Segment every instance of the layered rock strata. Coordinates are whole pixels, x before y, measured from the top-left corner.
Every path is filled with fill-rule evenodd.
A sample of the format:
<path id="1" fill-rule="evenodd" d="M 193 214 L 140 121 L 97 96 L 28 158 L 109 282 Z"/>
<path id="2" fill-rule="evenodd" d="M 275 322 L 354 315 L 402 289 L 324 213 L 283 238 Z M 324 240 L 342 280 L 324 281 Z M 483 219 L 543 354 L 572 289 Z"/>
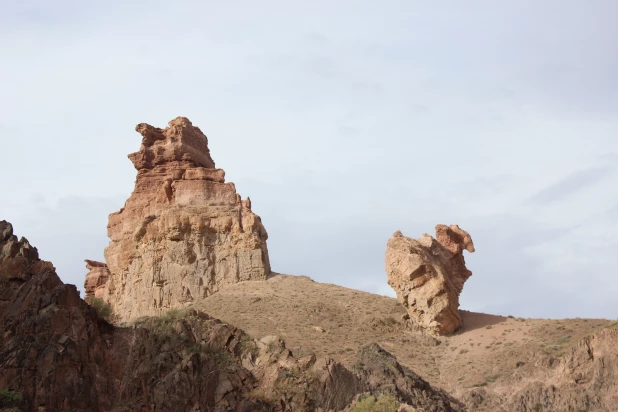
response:
<path id="1" fill-rule="evenodd" d="M 459 296 L 463 288 L 464 282 L 473 274 L 466 268 L 462 250 L 475 251 L 471 236 L 456 225 L 436 225 L 436 239 L 426 234 L 417 240 L 403 236 L 399 230 L 388 241 L 385 261 L 389 285 L 395 290 L 398 299 L 406 308 L 410 317 L 415 324 L 436 334 L 441 335 L 452 333 L 461 326 L 461 317 L 458 311 L 459 305 Z"/>
<path id="2" fill-rule="evenodd" d="M 111 240 L 105 251 L 107 271 L 97 264 L 88 263 L 90 271 L 85 280 L 87 293 L 106 300 L 123 321 L 146 315 L 157 315 L 169 309 L 181 306 L 214 293 L 224 284 L 250 280 L 264 280 L 271 271 L 266 243 L 268 235 L 258 216 L 251 211 L 251 199 L 241 200 L 233 183 L 225 182 L 223 170 L 217 169 L 209 153 L 207 137 L 186 118 L 179 117 L 169 122 L 167 129 L 161 129 L 142 123 L 135 128 L 143 136 L 139 152 L 128 155 L 138 172 L 134 190 L 122 209 L 109 216 L 108 235 Z"/>

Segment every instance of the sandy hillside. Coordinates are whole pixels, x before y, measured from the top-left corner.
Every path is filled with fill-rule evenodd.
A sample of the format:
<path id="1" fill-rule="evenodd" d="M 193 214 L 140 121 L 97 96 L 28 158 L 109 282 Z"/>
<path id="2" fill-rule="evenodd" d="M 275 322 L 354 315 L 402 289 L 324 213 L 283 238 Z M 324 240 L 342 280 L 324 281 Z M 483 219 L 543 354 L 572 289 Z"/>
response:
<path id="1" fill-rule="evenodd" d="M 462 311 L 465 327 L 452 336 L 435 338 L 404 328 L 400 320 L 405 311 L 396 299 L 328 284 L 317 283 L 307 277 L 274 274 L 265 282 L 243 282 L 229 286 L 195 305 L 210 314 L 244 330 L 255 337 L 277 335 L 284 338 L 290 348 L 300 347 L 337 359 L 348 365 L 352 362 L 358 349 L 363 345 L 376 342 L 395 355 L 401 363 L 409 367 L 431 383 L 458 396 L 475 387 L 483 387 L 496 394 L 511 393 L 531 380 L 541 378 L 543 368 L 538 365 L 551 367 L 552 360 L 566 353 L 580 338 L 617 323 L 599 319 L 578 319 L 556 320 L 512 318 Z"/>

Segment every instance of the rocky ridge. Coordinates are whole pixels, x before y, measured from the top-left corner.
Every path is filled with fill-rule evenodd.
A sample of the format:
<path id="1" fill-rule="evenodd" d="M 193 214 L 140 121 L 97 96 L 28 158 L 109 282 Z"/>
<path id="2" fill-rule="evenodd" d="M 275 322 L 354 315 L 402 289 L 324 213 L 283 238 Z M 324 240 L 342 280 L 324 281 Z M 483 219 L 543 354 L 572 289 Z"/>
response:
<path id="1" fill-rule="evenodd" d="M 139 152 L 128 155 L 138 172 L 134 190 L 122 209 L 109 215 L 108 234 L 111 240 L 105 251 L 105 263 L 87 261 L 88 272 L 84 285 L 88 296 L 95 296 L 109 303 L 123 322 L 147 315 L 158 315 L 169 309 L 181 307 L 218 291 L 222 285 L 248 280 L 264 280 L 271 271 L 266 243 L 268 237 L 259 217 L 252 212 L 250 199 L 241 200 L 233 183 L 225 182 L 225 172 L 216 168 L 211 157 L 206 136 L 186 118 L 179 117 L 169 122 L 167 129 L 161 129 L 142 123 L 135 128 L 143 136 Z"/>
<path id="2" fill-rule="evenodd" d="M 5 330 L 0 340 L 0 411 L 36 410 L 107 411 L 358 411 L 368 396 L 386 398 L 400 406 L 398 411 L 613 411 L 618 403 L 618 331 L 615 321 L 579 329 L 576 320 L 557 322 L 459 312 L 458 297 L 471 273 L 466 267 L 462 250 L 475 251 L 470 235 L 457 226 L 436 225 L 436 239 L 426 234 L 416 241 L 396 232 L 387 244 L 386 265 L 388 280 L 403 307 L 390 299 L 386 307 L 374 308 L 375 297 L 329 285 L 312 286 L 309 278 L 294 286 L 302 277 L 270 276 L 265 231 L 248 198 L 242 201 L 210 156 L 206 137 L 185 118 L 176 118 L 163 130 L 142 123 L 136 127 L 143 137 L 140 151 L 129 156 L 138 171 L 135 190 L 123 209 L 109 217 L 110 246 L 106 250 L 106 263 L 86 260 L 89 272 L 85 280 L 86 298 L 98 298 L 97 305 L 85 305 L 74 286 L 62 284 L 51 263 L 39 260 L 38 252 L 25 238 L 17 239 L 9 222 L 0 221 L 0 322 Z M 112 305 L 123 326 L 110 325 L 98 312 L 105 301 Z M 262 337 L 264 332 L 278 334 L 255 339 L 229 322 Z M 464 401 L 465 405 L 438 387 L 446 388 Z M 424 378 L 401 364 L 385 347 Z M 240 308 L 228 297 L 239 296 Z M 295 345 L 289 349 L 280 334 Z M 424 333 L 450 336 L 436 338 Z"/>
<path id="3" fill-rule="evenodd" d="M 39 260 L 37 251 L 25 239 L 17 240 L 9 223 L 2 221 L 0 225 L 0 322 L 6 331 L 0 338 L 0 388 L 22 395 L 9 403 L 17 410 L 60 411 L 283 411 L 346 411 L 362 394 L 387 395 L 414 408 L 429 411 L 462 411 L 464 405 L 442 391 L 435 389 L 376 344 L 364 348 L 354 369 L 350 370 L 330 358 L 318 358 L 314 353 L 287 349 L 284 341 L 274 336 L 254 339 L 241 330 L 194 309 L 168 311 L 164 316 L 142 318 L 126 327 L 116 327 L 99 318 L 95 310 L 82 300 L 74 286 L 62 284 L 51 263 Z M 0 407 L 8 406 L 4 400 L 0 398 Z"/>
<path id="4" fill-rule="evenodd" d="M 407 310 L 409 316 L 413 323 L 435 334 L 444 335 L 456 331 L 461 325 L 461 317 L 459 313 L 459 296 L 463 288 L 464 282 L 473 274 L 466 268 L 462 250 L 475 251 L 471 236 L 456 225 L 436 225 L 436 239 L 426 234 L 417 240 L 403 236 L 399 230 L 388 241 L 385 261 L 389 285 L 395 290 L 398 299 Z"/>
<path id="5" fill-rule="evenodd" d="M 564 355 L 559 358 L 542 358 L 550 369 L 544 370 L 515 393 L 506 406 L 506 410 L 521 412 L 540 410 L 589 411 L 608 411 L 615 410 L 618 406 L 618 347 L 618 328 L 613 327 L 602 330 L 595 334 L 583 338 Z"/>

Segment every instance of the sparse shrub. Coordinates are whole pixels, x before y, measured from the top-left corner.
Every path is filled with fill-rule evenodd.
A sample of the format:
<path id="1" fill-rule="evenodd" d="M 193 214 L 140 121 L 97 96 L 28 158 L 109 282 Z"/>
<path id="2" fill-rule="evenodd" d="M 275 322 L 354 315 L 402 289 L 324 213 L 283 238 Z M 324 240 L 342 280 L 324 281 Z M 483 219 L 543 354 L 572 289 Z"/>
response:
<path id="1" fill-rule="evenodd" d="M 105 320 L 110 323 L 116 322 L 117 317 L 112 308 L 110 304 L 99 298 L 87 296 L 85 300 L 97 313 L 99 317 Z"/>
<path id="2" fill-rule="evenodd" d="M 279 348 L 280 350 L 280 344 L 278 339 L 276 340 L 272 340 L 267 343 L 267 348 L 269 352 L 274 352 L 278 351 Z M 325 348 L 325 352 L 327 351 Z"/>
<path id="3" fill-rule="evenodd" d="M 516 318 L 514 316 L 510 315 L 509 315 L 507 317 L 512 319 Z"/>
<path id="4" fill-rule="evenodd" d="M 398 323 L 397 320 L 392 317 L 386 317 L 380 321 L 383 325 L 390 326 L 394 325 Z"/>
<path id="5" fill-rule="evenodd" d="M 251 336 L 247 334 L 244 334 L 241 338 L 240 347 L 242 352 L 245 353 L 250 353 L 253 358 L 257 357 L 259 353 L 259 350 L 256 344 Z"/>
<path id="6" fill-rule="evenodd" d="M 178 309 L 179 308 L 175 308 L 169 310 L 162 315 L 162 319 L 163 318 L 167 320 L 172 320 L 181 318 L 185 316 L 186 314 L 186 310 Z"/>
<path id="7" fill-rule="evenodd" d="M 294 369 L 287 369 L 284 371 L 284 375 L 285 379 L 293 379 L 298 377 L 298 370 Z"/>
<path id="8" fill-rule="evenodd" d="M 562 345 L 568 343 L 571 338 L 571 336 L 567 336 L 563 337 L 556 342 L 556 345 Z"/>
<path id="9" fill-rule="evenodd" d="M 487 329 L 492 329 L 492 326 L 491 325 L 487 325 L 486 328 Z"/>
<path id="10" fill-rule="evenodd" d="M 249 392 L 245 395 L 247 398 L 259 401 L 266 403 L 269 403 L 270 401 L 269 397 L 267 396 L 263 390 L 254 390 L 250 392 Z"/>
<path id="11" fill-rule="evenodd" d="M 14 405 L 20 401 L 21 401 L 21 394 L 18 393 L 14 391 L 7 389 L 3 389 L 1 390 L 0 391 L 0 406 L 9 406 Z"/>
<path id="12" fill-rule="evenodd" d="M 486 376 L 485 379 L 486 382 L 491 383 L 495 382 L 501 375 L 499 374 L 494 375 Z"/>
<path id="13" fill-rule="evenodd" d="M 361 397 L 351 410 L 351 412 L 397 412 L 400 404 L 397 399 L 391 396 L 383 395 L 376 399 L 376 397 L 370 395 L 370 396 Z"/>

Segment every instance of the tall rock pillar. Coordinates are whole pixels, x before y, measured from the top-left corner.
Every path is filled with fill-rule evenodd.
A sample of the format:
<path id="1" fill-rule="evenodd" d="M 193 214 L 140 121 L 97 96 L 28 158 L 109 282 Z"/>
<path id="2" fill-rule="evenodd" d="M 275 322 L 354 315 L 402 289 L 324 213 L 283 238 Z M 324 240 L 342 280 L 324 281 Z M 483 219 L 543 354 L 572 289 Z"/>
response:
<path id="1" fill-rule="evenodd" d="M 250 199 L 241 200 L 233 183 L 226 183 L 224 170 L 216 168 L 209 151 L 207 137 L 186 118 L 179 117 L 169 122 L 167 129 L 161 129 L 142 123 L 135 128 L 142 136 L 142 143 L 139 151 L 128 156 L 138 171 L 134 190 L 122 209 L 109 216 L 108 235 L 111 240 L 104 253 L 108 272 L 105 277 L 100 277 L 101 265 L 87 275 L 86 284 L 93 290 L 92 284 L 96 284 L 96 295 L 110 304 L 121 320 L 125 321 L 146 315 L 157 315 L 171 308 L 181 307 L 218 291 L 223 285 L 248 280 L 265 280 L 271 271 L 266 243 L 267 233 L 258 216 L 252 212 Z"/>

